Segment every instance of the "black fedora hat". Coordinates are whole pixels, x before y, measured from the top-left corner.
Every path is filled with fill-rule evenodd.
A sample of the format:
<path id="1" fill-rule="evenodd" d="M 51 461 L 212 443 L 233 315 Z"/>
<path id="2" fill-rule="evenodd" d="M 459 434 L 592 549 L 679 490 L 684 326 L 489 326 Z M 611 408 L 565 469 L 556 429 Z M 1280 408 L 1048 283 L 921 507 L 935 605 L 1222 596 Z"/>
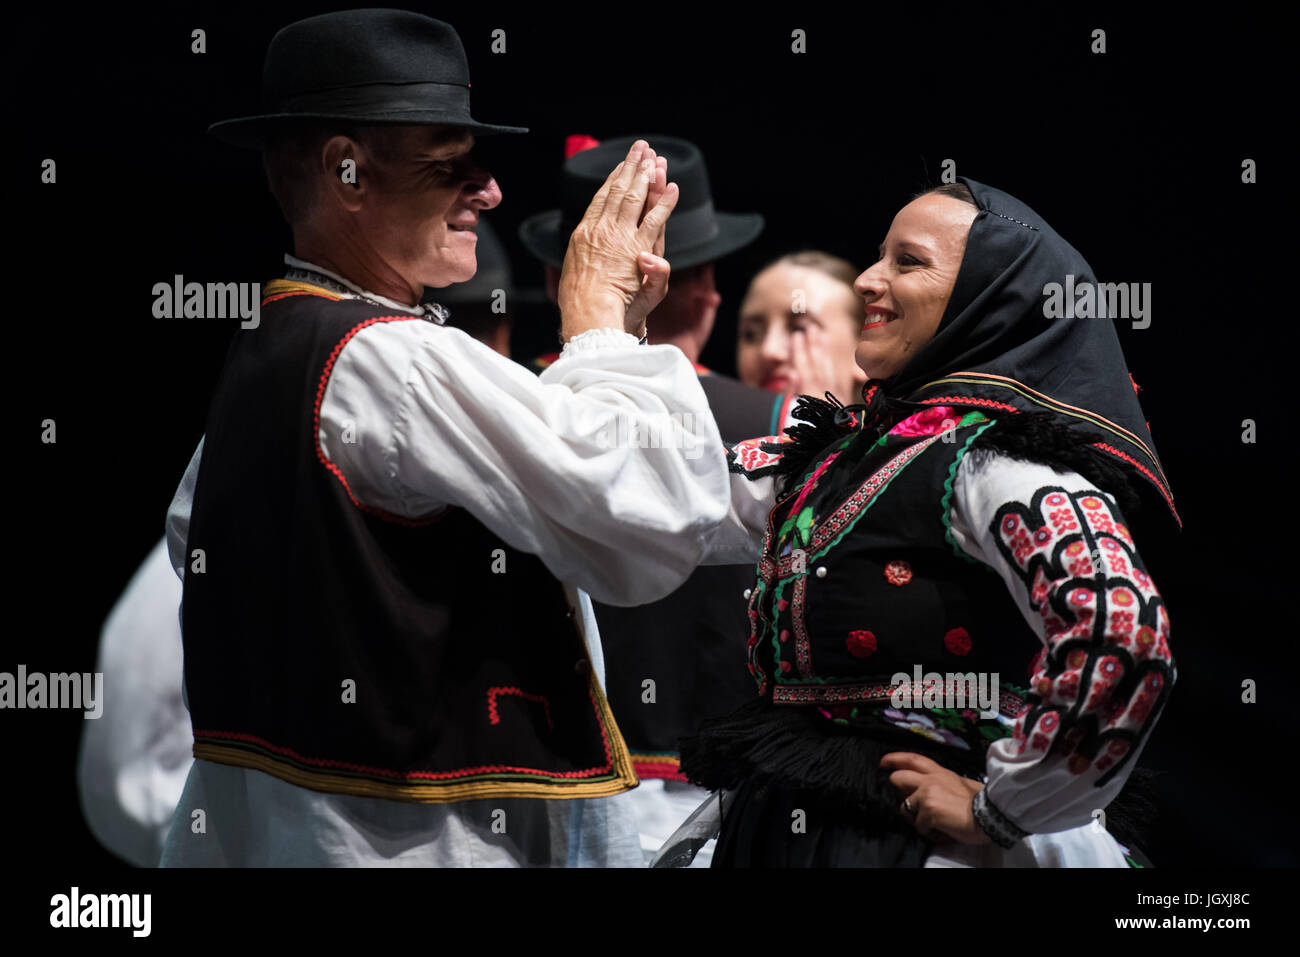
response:
<path id="1" fill-rule="evenodd" d="M 657 153 L 667 158 L 669 181 L 677 183 L 681 194 L 667 226 L 664 255 L 677 270 L 713 261 L 750 243 L 759 235 L 765 222 L 759 213 L 720 213 L 714 209 L 703 153 L 693 144 L 683 139 L 659 135 L 620 137 L 574 154 L 565 161 L 562 174 L 561 195 L 562 207 L 532 216 L 519 226 L 520 240 L 535 257 L 555 267 L 561 267 L 570 236 L 600 186 L 638 138 L 646 140 Z"/>
<path id="2" fill-rule="evenodd" d="M 527 132 L 526 128 L 479 123 L 469 115 L 470 83 L 466 57 L 460 39 L 451 25 L 413 12 L 390 9 L 361 9 L 325 14 L 294 22 L 278 31 L 269 44 L 263 68 L 262 91 L 264 114 L 216 122 L 208 131 L 229 144 L 260 149 L 267 132 L 303 120 L 337 120 L 363 125 L 446 124 L 464 127 L 477 135 Z"/>

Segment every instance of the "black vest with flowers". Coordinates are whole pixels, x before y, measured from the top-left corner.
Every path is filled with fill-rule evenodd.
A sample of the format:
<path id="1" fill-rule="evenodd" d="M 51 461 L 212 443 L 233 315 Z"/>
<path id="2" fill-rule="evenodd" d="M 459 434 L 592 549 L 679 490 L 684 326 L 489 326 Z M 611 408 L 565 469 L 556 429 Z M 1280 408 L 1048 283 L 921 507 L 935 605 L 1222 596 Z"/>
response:
<path id="1" fill-rule="evenodd" d="M 861 429 L 838 439 L 813 460 L 814 464 L 771 513 L 750 601 L 749 667 L 762 695 L 778 705 L 819 705 L 834 713 L 851 704 L 885 708 L 897 674 L 997 674 L 1001 695 L 998 710 L 1009 717 L 1019 712 L 1030 666 L 1041 646 L 995 571 L 962 552 L 953 539 L 949 524 L 953 481 L 962 459 L 978 437 L 995 423 L 981 413 L 931 409 L 881 437 Z M 732 450 L 733 469 L 760 475 L 777 461 L 755 441 Z"/>

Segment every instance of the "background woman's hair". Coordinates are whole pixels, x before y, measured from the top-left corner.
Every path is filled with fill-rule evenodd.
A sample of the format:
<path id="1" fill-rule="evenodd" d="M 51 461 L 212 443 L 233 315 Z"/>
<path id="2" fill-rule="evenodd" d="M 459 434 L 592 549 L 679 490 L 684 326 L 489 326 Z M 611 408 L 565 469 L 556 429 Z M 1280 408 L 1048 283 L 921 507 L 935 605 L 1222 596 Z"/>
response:
<path id="1" fill-rule="evenodd" d="M 803 250 L 782 256 L 767 265 L 763 271 L 774 266 L 781 265 L 804 267 L 818 271 L 848 286 L 853 294 L 852 313 L 855 319 L 863 319 L 865 306 L 863 300 L 853 290 L 853 285 L 860 272 L 853 264 L 844 259 L 822 251 L 814 250 Z"/>
<path id="2" fill-rule="evenodd" d="M 922 190 L 913 196 L 913 200 L 929 194 L 938 194 L 963 201 L 974 207 L 979 208 L 969 188 L 964 183 L 955 183 L 951 184 L 944 184 Z"/>

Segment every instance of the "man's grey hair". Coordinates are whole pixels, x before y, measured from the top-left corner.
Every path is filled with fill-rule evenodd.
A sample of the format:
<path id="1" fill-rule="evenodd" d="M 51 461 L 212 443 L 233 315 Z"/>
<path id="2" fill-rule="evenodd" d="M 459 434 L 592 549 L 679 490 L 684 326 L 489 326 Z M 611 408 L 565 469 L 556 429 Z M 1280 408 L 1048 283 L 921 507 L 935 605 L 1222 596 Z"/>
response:
<path id="1" fill-rule="evenodd" d="M 375 125 L 361 126 L 335 121 L 295 123 L 268 136 L 264 142 L 262 158 L 269 188 L 287 222 L 292 226 L 302 222 L 310 215 L 317 194 L 320 155 L 325 143 L 334 136 L 345 136 L 363 144 L 383 162 L 391 162 L 398 153 L 405 127 Z"/>

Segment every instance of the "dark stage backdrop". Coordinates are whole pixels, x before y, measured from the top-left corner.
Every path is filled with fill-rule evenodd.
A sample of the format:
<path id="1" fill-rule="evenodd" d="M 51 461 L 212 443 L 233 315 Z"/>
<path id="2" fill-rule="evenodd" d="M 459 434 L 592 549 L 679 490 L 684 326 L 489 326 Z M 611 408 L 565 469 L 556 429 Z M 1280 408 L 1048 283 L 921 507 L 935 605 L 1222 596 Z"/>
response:
<path id="1" fill-rule="evenodd" d="M 912 5 L 787 6 L 782 12 L 634 3 L 588 11 L 570 6 L 428 5 L 417 9 L 452 22 L 466 43 L 479 119 L 531 127 L 530 135 L 482 140 L 479 154 L 501 183 L 505 202 L 488 216 L 508 243 L 518 283 L 540 286 L 541 272 L 514 237 L 520 220 L 554 204 L 565 135 L 675 134 L 703 146 L 720 210 L 763 212 L 768 226 L 757 243 L 717 267 L 723 309 L 703 361 L 722 371 L 734 370 L 735 310 L 749 277 L 771 257 L 805 247 L 826 249 L 864 267 L 898 207 L 953 159 L 958 172 L 1007 190 L 1037 209 L 1090 260 L 1101 280 L 1152 284 L 1152 325 L 1119 332 L 1186 526 L 1175 548 L 1145 550 L 1170 608 L 1180 679 L 1144 760 L 1166 772 L 1150 855 L 1159 865 L 1294 865 L 1298 860 L 1286 774 L 1295 727 L 1285 689 L 1295 673 L 1287 551 L 1295 426 L 1290 415 L 1296 262 L 1282 236 L 1294 230 L 1293 186 L 1282 168 L 1281 136 L 1294 122 L 1285 101 L 1278 26 L 1249 4 L 1220 6 L 1212 20 L 1052 7 L 998 16 Z M 10 622 L 0 651 L 0 671 L 93 671 L 100 625 L 137 565 L 162 534 L 165 510 L 196 442 L 235 320 L 154 320 L 152 286 L 177 274 L 199 281 L 265 281 L 278 273 L 289 236 L 265 187 L 257 157 L 206 136 L 209 122 L 256 111 L 262 53 L 276 28 L 332 5 L 264 4 L 240 10 L 225 4 L 71 16 L 53 5 L 33 6 L 11 22 L 5 171 L 19 210 L 9 221 L 4 406 L 12 436 L 7 478 L 11 555 L 5 575 Z M 80 818 L 74 778 L 80 714 L 5 710 L 0 717 L 5 776 L 0 817 L 6 854 L 38 862 L 54 851 L 84 871 L 123 866 L 97 846 Z M 556 315 L 538 308 L 516 316 L 516 356 L 553 349 Z M 57 160 L 57 183 L 40 183 L 44 159 Z M 206 30 L 207 53 L 191 53 L 192 29 Z M 1091 53 L 1093 29 L 1106 29 L 1106 53 Z M 791 52 L 793 29 L 806 30 L 807 53 Z M 1258 163 L 1258 183 L 1242 183 L 1243 160 Z M 57 443 L 39 441 L 45 419 L 57 422 Z M 491 53 L 493 29 L 506 30 L 506 53 Z M 1258 703 L 1243 703 L 1243 681 L 1258 683 Z M 1244 419 L 1256 423 L 1256 442 L 1243 442 Z"/>

